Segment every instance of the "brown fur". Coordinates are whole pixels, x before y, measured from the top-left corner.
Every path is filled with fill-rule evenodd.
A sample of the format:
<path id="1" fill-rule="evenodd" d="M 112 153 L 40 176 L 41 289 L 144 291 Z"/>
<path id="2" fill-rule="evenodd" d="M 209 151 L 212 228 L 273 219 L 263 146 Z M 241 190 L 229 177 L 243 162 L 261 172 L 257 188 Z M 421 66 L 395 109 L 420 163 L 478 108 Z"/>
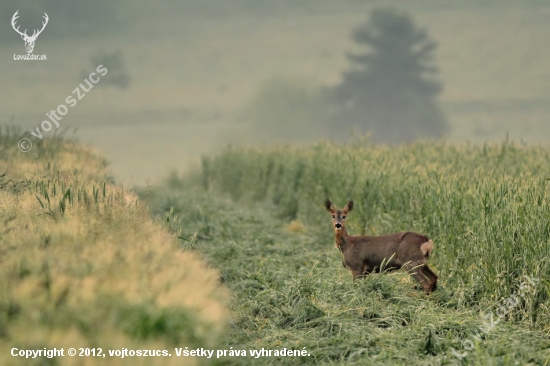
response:
<path id="1" fill-rule="evenodd" d="M 349 201 L 343 209 L 339 210 L 334 207 L 329 199 L 326 199 L 326 209 L 331 213 L 337 248 L 341 251 L 344 265 L 351 271 L 354 280 L 358 277 L 364 276 L 372 272 L 380 272 L 382 264 L 384 263 L 384 270 L 393 271 L 404 267 L 414 279 L 420 283 L 427 295 L 436 289 L 438 276 L 427 266 L 427 259 L 433 249 L 433 242 L 426 236 L 413 232 L 403 232 L 378 236 L 351 236 L 346 232 L 345 221 L 347 214 L 353 210 L 353 201 Z"/>

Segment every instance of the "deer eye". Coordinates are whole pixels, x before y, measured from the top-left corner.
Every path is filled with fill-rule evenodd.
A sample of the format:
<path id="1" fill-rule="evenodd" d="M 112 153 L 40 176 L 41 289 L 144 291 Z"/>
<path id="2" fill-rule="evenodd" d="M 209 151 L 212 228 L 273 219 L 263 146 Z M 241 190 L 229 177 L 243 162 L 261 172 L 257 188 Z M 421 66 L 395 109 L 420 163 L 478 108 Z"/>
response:
<path id="1" fill-rule="evenodd" d="M 332 218 L 335 218 L 335 215 L 332 215 Z"/>
<path id="2" fill-rule="evenodd" d="M 342 219 L 345 219 L 346 217 L 347 216 L 343 216 Z"/>

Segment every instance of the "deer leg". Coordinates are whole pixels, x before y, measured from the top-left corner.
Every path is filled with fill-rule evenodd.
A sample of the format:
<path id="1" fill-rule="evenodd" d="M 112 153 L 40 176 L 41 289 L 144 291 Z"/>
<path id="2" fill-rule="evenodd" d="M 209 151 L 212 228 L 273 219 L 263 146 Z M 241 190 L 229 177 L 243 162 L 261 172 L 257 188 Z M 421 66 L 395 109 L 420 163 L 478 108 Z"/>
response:
<path id="1" fill-rule="evenodd" d="M 374 270 L 371 267 L 365 264 L 366 265 L 363 265 L 362 271 L 362 275 L 363 277 L 371 273 Z"/>
<path id="2" fill-rule="evenodd" d="M 353 277 L 353 281 L 354 281 L 358 278 L 356 277 L 362 277 L 363 272 L 362 274 L 361 270 L 357 270 L 351 269 L 352 277 Z"/>
<path id="3" fill-rule="evenodd" d="M 405 267 L 410 275 L 422 286 L 425 293 L 428 294 L 432 292 L 435 288 L 435 285 L 429 275 L 425 274 L 423 267 L 426 265 L 416 266 L 413 264 L 406 264 Z M 431 270 L 429 270 L 432 274 Z"/>
<path id="4" fill-rule="evenodd" d="M 431 285 L 429 281 L 424 276 L 419 273 L 415 271 L 409 272 L 410 275 L 419 283 L 420 283 L 426 293 L 430 293 Z"/>
<path id="5" fill-rule="evenodd" d="M 362 265 L 359 270 L 357 267 L 353 268 L 354 269 L 350 268 L 354 280 L 357 278 L 363 278 L 367 275 L 372 272 L 372 268 L 367 265 Z"/>
<path id="6" fill-rule="evenodd" d="M 437 287 L 437 283 L 438 277 L 427 265 L 424 265 L 422 268 L 422 273 L 423 271 L 424 275 L 430 279 L 431 285 L 430 292 L 431 292 L 435 291 Z"/>

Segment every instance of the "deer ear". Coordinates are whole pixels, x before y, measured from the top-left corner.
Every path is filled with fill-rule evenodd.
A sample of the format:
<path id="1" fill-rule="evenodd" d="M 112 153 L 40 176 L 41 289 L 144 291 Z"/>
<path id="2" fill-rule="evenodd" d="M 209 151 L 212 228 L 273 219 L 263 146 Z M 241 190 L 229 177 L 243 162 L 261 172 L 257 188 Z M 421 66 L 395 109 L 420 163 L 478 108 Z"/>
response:
<path id="1" fill-rule="evenodd" d="M 343 209 L 343 212 L 348 213 L 352 211 L 353 209 L 353 200 L 350 200 Z"/>
<path id="2" fill-rule="evenodd" d="M 327 211 L 331 212 L 331 213 L 335 211 L 335 208 L 330 200 L 330 199 L 327 198 L 325 202 L 325 206 Z"/>

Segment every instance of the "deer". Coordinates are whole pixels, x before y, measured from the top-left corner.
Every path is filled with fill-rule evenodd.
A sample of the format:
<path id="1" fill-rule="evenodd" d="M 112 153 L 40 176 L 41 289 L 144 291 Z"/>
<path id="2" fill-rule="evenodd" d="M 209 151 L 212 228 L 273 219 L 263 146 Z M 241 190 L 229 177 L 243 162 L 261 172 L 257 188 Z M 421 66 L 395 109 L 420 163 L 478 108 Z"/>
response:
<path id="1" fill-rule="evenodd" d="M 46 20 L 42 24 L 42 28 L 39 30 L 35 29 L 32 35 L 30 36 L 27 35 L 27 29 L 23 32 L 19 31 L 19 25 L 16 29 L 16 20 L 19 18 L 18 11 L 13 15 L 12 19 L 11 24 L 14 30 L 19 34 L 20 34 L 25 43 L 25 47 L 28 54 L 32 53 L 34 48 L 36 39 L 42 32 L 45 28 L 48 22 L 49 18 L 46 12 L 43 18 Z"/>
<path id="2" fill-rule="evenodd" d="M 426 294 L 430 294 L 436 289 L 438 276 L 427 266 L 427 261 L 433 249 L 434 244 L 427 236 L 413 232 L 401 232 L 379 236 L 352 236 L 347 233 L 345 221 L 347 216 L 353 209 L 353 199 L 349 201 L 342 209 L 337 209 L 327 197 L 325 204 L 326 210 L 330 212 L 334 229 L 336 246 L 341 253 L 343 266 L 350 270 L 354 281 L 358 278 L 362 278 L 374 271 L 378 273 L 383 270 L 390 271 L 405 269 L 421 286 Z"/>

